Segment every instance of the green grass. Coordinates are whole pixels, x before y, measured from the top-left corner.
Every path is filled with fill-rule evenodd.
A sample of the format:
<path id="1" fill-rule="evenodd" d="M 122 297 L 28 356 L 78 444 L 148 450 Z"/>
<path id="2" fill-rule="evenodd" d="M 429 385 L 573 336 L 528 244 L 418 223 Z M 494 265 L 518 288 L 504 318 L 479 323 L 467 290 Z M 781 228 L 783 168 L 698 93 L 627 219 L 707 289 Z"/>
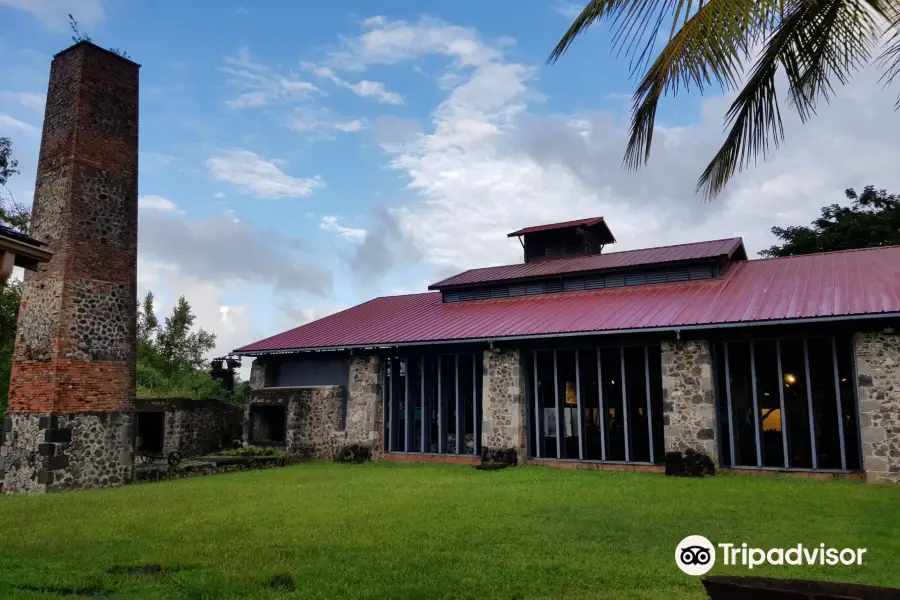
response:
<path id="1" fill-rule="evenodd" d="M 104 588 L 116 598 L 376 598 L 393 599 L 464 598 L 638 598 L 674 600 L 705 598 L 699 581 L 681 573 L 674 564 L 674 547 L 687 534 L 704 535 L 713 541 L 745 542 L 763 548 L 798 544 L 869 548 L 861 567 L 772 567 L 750 571 L 716 566 L 710 574 L 750 574 L 839 580 L 900 587 L 900 487 L 870 486 L 855 482 L 724 476 L 700 479 L 669 478 L 652 474 L 574 471 L 525 466 L 491 473 L 460 466 L 375 464 L 356 466 L 319 463 L 288 468 L 246 472 L 87 492 L 28 497 L 0 497 L 0 598 L 60 598 L 21 590 L 25 587 Z M 169 571 L 159 574 L 108 574 L 110 568 L 157 564 Z M 297 587 L 293 592 L 269 588 L 268 581 L 278 574 L 290 574 Z"/>

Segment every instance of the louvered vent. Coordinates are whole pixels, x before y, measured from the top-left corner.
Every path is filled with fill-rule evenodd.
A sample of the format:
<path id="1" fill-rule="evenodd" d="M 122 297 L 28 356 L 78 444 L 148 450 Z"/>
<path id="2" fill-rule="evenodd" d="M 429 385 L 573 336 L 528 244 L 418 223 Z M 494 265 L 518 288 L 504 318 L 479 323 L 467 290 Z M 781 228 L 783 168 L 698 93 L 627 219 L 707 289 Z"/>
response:
<path id="1" fill-rule="evenodd" d="M 718 270 L 714 264 L 699 264 L 683 267 L 626 273 L 600 274 L 584 276 L 575 275 L 522 283 L 500 284 L 483 287 L 449 291 L 443 292 L 443 301 L 448 303 L 464 301 L 511 297 L 568 291 L 592 290 L 615 287 L 662 283 L 669 283 L 712 278 L 718 275 Z"/>

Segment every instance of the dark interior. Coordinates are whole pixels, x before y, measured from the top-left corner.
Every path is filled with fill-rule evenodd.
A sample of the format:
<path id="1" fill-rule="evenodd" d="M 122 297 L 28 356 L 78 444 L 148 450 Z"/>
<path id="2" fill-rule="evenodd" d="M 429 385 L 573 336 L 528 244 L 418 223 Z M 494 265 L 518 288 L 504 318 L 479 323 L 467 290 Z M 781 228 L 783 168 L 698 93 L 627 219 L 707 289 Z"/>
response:
<path id="1" fill-rule="evenodd" d="M 136 451 L 145 453 L 160 454 L 163 448 L 164 434 L 164 412 L 160 411 L 155 411 L 151 412 L 140 412 L 136 413 Z"/>
<path id="2" fill-rule="evenodd" d="M 286 427 L 286 413 L 284 405 L 258 405 L 250 407 L 250 443 L 255 444 L 281 444 L 285 443 Z"/>

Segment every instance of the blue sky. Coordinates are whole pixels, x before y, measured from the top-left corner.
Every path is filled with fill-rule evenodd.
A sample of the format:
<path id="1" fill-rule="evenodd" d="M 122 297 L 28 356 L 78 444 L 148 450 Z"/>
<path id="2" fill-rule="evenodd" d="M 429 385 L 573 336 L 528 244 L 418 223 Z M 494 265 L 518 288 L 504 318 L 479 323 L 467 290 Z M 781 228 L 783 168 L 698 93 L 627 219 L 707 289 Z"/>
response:
<path id="1" fill-rule="evenodd" d="M 608 36 L 601 26 L 589 32 L 553 67 L 543 65 L 578 7 L 568 2 L 439 0 L 320 3 L 261 1 L 252 3 L 127 0 L 0 0 L 0 136 L 11 136 L 23 172 L 10 186 L 19 200 L 31 201 L 51 56 L 72 43 L 66 15 L 71 12 L 96 44 L 124 49 L 141 66 L 140 291 L 154 290 L 164 314 L 181 293 L 194 305 L 203 326 L 219 335 L 219 353 L 380 295 L 425 291 L 427 284 L 467 268 L 519 261 L 521 248 L 504 234 L 522 226 L 604 214 L 623 249 L 742 235 L 751 254 L 773 243 L 770 226 L 808 223 L 823 205 L 843 199 L 843 189 L 871 184 L 898 191 L 894 90 L 884 91 L 868 70 L 807 128 L 787 117 L 787 144 L 762 165 L 736 178 L 722 197 L 706 205 L 693 193 L 695 180 L 719 144 L 728 97 L 687 95 L 663 103 L 650 165 L 636 174 L 621 171 L 631 89 L 626 63 L 611 56 Z"/>

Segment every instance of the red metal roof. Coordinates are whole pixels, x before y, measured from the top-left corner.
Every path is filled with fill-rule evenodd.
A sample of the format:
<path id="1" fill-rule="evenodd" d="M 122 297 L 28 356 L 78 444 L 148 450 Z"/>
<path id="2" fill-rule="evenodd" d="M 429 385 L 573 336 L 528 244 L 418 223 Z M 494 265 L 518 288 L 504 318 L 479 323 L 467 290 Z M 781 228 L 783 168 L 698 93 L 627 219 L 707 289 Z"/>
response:
<path id="1" fill-rule="evenodd" d="M 578 226 L 582 226 L 587 227 L 599 224 L 604 222 L 604 217 L 595 217 L 556 223 L 527 227 L 508 234 L 508 237 L 514 237 L 526 234 Z"/>
<path id="2" fill-rule="evenodd" d="M 383 345 L 408 343 L 650 329 L 658 329 L 785 320 L 900 313 L 900 246 L 735 262 L 719 278 L 679 283 L 670 283 L 442 304 L 440 292 L 378 298 L 344 311 L 241 348 L 235 352 L 250 353 L 283 350 Z"/>
<path id="3" fill-rule="evenodd" d="M 744 257 L 742 238 L 727 239 L 618 252 L 556 259 L 485 268 L 472 269 L 430 285 L 428 289 L 439 289 L 453 286 L 477 284 L 504 280 L 521 279 L 579 272 L 607 270 L 702 259 L 731 258 L 740 248 L 742 257 Z"/>

